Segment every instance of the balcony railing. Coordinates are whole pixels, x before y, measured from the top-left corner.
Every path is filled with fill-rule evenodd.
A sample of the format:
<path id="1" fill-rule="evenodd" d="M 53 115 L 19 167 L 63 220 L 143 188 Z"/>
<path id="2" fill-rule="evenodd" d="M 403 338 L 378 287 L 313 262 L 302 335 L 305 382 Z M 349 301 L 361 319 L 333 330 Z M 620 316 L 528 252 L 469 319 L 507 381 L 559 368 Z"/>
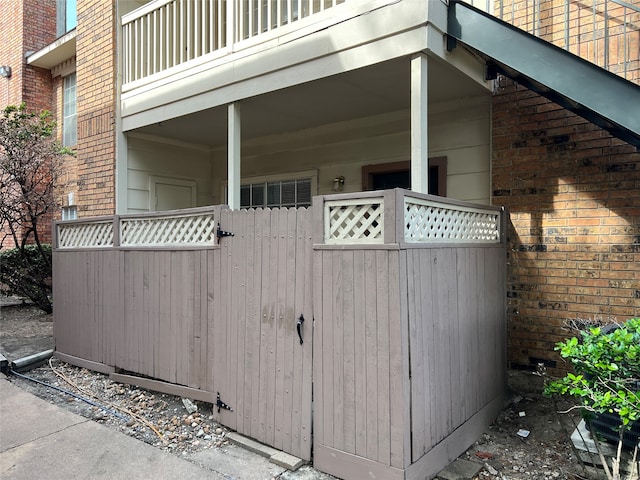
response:
<path id="1" fill-rule="evenodd" d="M 194 248 L 211 247 L 216 244 L 216 225 L 219 215 L 220 207 L 202 207 L 179 211 L 148 213 L 140 215 L 132 214 L 57 223 L 57 248 L 62 249 L 123 247 L 128 248 L 156 248 L 171 247 Z"/>
<path id="2" fill-rule="evenodd" d="M 322 197 L 324 213 L 324 243 L 329 245 L 383 244 L 388 243 L 452 244 L 494 244 L 503 242 L 502 211 L 499 207 L 481 206 L 441 197 L 419 194 L 405 190 L 398 189 L 377 192 L 333 195 Z"/>
<path id="3" fill-rule="evenodd" d="M 287 26 L 303 26 L 311 21 L 311 17 L 317 17 L 327 11 L 350 0 L 156 0 L 122 17 L 123 82 L 125 86 L 198 59 L 227 54 L 243 47 L 242 43 L 261 37 L 268 38 L 269 33 Z"/>
<path id="4" fill-rule="evenodd" d="M 494 7 L 496 16 L 511 24 L 560 47 L 632 82 L 640 84 L 640 6 L 635 2 L 619 0 L 565 0 L 550 2 L 539 0 L 496 0 Z"/>

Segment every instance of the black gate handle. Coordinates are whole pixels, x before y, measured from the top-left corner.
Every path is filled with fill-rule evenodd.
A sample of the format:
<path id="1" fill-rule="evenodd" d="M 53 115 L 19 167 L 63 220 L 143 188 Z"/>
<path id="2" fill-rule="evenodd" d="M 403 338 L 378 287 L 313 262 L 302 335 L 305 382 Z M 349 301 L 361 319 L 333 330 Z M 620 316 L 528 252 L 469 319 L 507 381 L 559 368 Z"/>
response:
<path id="1" fill-rule="evenodd" d="M 298 335 L 300 340 L 300 344 L 303 345 L 302 329 L 304 321 L 305 320 L 302 314 L 301 314 L 297 321 L 296 326 Z"/>

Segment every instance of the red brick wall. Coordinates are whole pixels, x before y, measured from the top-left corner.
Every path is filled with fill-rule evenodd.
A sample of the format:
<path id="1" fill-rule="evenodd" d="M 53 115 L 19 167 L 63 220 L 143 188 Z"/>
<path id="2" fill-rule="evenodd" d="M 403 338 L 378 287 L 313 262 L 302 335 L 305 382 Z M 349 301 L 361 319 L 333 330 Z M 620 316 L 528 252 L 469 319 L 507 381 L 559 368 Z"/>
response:
<path id="1" fill-rule="evenodd" d="M 116 73 L 115 2 L 87 0 L 79 0 L 77 4 L 78 17 L 76 66 L 77 70 L 78 120 L 77 176 L 78 180 L 78 208 L 80 216 L 91 216 L 115 213 L 115 123 Z"/>
<path id="2" fill-rule="evenodd" d="M 9 65 L 12 70 L 12 76 L 8 78 L 0 78 L 0 107 L 12 104 L 18 104 L 24 101 L 29 109 L 36 111 L 46 109 L 51 110 L 51 76 L 50 71 L 28 66 L 25 60 L 26 52 L 35 51 L 54 41 L 56 31 L 55 0 L 3 0 L 0 12 L 0 65 Z"/>
<path id="3" fill-rule="evenodd" d="M 11 78 L 0 78 L 0 108 L 25 102 L 29 111 L 55 110 L 52 93 L 52 79 L 49 71 L 26 65 L 26 52 L 38 50 L 55 40 L 56 28 L 56 0 L 3 0 L 0 11 L 0 65 L 6 65 L 12 68 Z M 42 240 L 46 242 L 50 241 L 50 221 L 46 221 L 43 229 L 39 232 Z M 13 241 L 4 241 L 0 238 L 3 247 L 13 247 Z"/>
<path id="4" fill-rule="evenodd" d="M 573 321 L 621 321 L 640 314 L 640 154 L 636 148 L 610 136 L 607 132 L 517 84 L 501 78 L 493 101 L 493 202 L 510 209 L 508 293 L 509 362 L 514 368 L 533 368 L 540 361 L 546 362 L 550 370 L 567 368 L 553 350 L 555 343 L 575 333 L 565 329 Z"/>

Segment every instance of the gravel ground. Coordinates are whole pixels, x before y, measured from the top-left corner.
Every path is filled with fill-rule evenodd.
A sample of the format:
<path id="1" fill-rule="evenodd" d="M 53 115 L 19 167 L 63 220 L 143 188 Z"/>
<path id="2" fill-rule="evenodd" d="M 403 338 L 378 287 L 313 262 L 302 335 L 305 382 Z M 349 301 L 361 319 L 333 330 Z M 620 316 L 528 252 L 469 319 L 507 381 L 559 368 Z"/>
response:
<path id="1" fill-rule="evenodd" d="M 212 405 L 194 401 L 197 411 L 188 412 L 181 398 L 114 382 L 105 375 L 66 364 L 53 359 L 48 363 L 27 373 L 31 377 L 74 392 L 104 407 L 94 406 L 71 396 L 33 382 L 13 377 L 15 384 L 42 398 L 164 450 L 180 455 L 190 455 L 205 449 L 224 447 L 228 429 L 213 420 Z M 557 409 L 565 409 L 571 405 L 565 402 L 554 405 L 553 401 L 540 394 L 542 382 L 540 378 L 526 373 L 510 372 L 511 396 L 496 420 L 484 435 L 460 457 L 483 466 L 477 478 L 491 480 L 571 479 L 594 478 L 593 473 L 585 469 L 575 455 L 569 437 L 578 419 L 574 416 L 556 414 Z M 14 359 L 53 347 L 41 339 L 52 336 L 52 319 L 31 307 L 2 307 L 0 314 L 0 352 Z"/>

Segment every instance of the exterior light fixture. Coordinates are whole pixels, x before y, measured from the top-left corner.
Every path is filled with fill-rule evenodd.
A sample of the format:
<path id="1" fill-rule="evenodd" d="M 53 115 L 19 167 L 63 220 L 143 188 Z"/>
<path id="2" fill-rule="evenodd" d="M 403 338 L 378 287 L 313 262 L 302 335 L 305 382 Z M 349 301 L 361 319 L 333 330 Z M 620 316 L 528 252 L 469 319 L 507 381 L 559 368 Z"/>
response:
<path id="1" fill-rule="evenodd" d="M 345 178 L 344 176 L 336 176 L 333 181 L 333 185 L 332 189 L 334 192 L 338 192 L 343 190 L 344 186 Z"/>
<path id="2" fill-rule="evenodd" d="M 11 75 L 12 71 L 10 66 L 2 65 L 4 66 L 0 66 L 0 77 L 4 77 L 7 78 L 11 77 Z"/>

